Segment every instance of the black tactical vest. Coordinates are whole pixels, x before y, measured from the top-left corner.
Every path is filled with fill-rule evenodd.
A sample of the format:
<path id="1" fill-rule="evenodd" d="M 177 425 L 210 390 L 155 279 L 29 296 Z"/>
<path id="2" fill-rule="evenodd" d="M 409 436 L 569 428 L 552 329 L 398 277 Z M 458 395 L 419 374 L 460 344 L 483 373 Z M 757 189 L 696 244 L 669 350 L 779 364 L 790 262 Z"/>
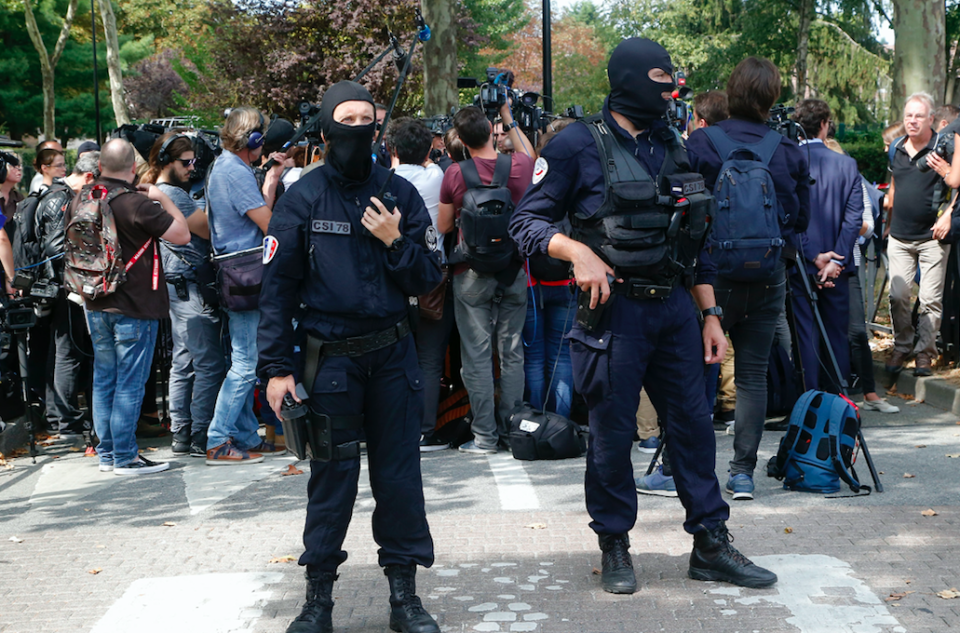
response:
<path id="1" fill-rule="evenodd" d="M 616 271 L 617 276 L 646 281 L 651 285 L 672 287 L 681 281 L 689 287 L 692 283 L 694 269 L 707 232 L 715 203 L 714 198 L 706 192 L 703 178 L 700 174 L 690 173 L 685 149 L 675 132 L 667 139 L 666 155 L 656 182 L 647 172 L 638 159 L 619 142 L 599 115 L 580 122 L 588 127 L 596 143 L 603 166 L 605 185 L 604 201 L 597 212 L 588 217 L 575 213 L 573 237 L 587 245 Z"/>

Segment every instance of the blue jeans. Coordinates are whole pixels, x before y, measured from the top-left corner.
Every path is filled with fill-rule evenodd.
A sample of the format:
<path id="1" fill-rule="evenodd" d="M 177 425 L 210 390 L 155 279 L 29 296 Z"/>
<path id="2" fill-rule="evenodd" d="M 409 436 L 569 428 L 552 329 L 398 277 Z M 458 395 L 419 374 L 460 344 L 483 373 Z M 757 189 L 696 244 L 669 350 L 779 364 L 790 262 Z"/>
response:
<path id="1" fill-rule="evenodd" d="M 258 434 L 259 424 L 253 411 L 253 393 L 257 381 L 255 372 L 257 361 L 257 332 L 260 316 L 259 310 L 238 312 L 224 311 L 228 318 L 230 338 L 231 362 L 218 394 L 214 413 L 208 431 L 207 449 L 211 449 L 231 440 L 238 448 L 248 449 L 258 445 L 261 441 Z"/>
<path id="2" fill-rule="evenodd" d="M 97 450 L 101 463 L 122 467 L 138 459 L 138 447 L 135 435 L 147 379 L 151 368 L 158 329 L 158 320 L 143 320 L 107 312 L 87 311 L 86 316 L 94 349 L 93 417 L 95 430 L 99 440 Z"/>
<path id="3" fill-rule="evenodd" d="M 183 300 L 179 299 L 172 284 L 168 284 L 173 351 L 169 382 L 170 412 L 173 432 L 188 435 L 206 431 L 213 415 L 217 397 L 224 375 L 225 360 L 221 342 L 221 324 L 218 311 L 203 304 L 196 283 L 188 282 L 189 299 Z"/>
<path id="4" fill-rule="evenodd" d="M 524 398 L 535 409 L 546 409 L 568 418 L 571 413 L 573 373 L 570 357 L 569 346 L 563 338 L 573 325 L 576 307 L 575 297 L 566 286 L 546 286 L 538 284 L 528 288 L 526 319 L 523 330 L 525 391 Z"/>

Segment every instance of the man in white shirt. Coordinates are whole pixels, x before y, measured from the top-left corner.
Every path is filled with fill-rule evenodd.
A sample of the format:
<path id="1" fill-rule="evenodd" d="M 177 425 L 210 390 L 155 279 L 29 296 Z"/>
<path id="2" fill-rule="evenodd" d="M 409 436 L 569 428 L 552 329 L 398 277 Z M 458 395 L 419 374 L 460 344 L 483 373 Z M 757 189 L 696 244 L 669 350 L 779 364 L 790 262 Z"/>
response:
<path id="1" fill-rule="evenodd" d="M 437 228 L 439 199 L 443 173 L 440 167 L 428 159 L 433 143 L 433 133 L 420 121 L 407 116 L 389 122 L 385 138 L 395 173 L 413 184 L 423 199 L 431 219 L 434 238 L 429 241 L 443 264 L 446 260 Z M 427 318 L 423 312 L 415 335 L 420 366 L 425 378 L 424 396 L 425 402 L 420 445 L 421 452 L 430 452 L 449 448 L 450 444 L 434 437 L 440 391 L 440 381 L 444 367 L 445 353 L 454 324 L 453 295 L 447 287 L 443 299 L 442 317 L 438 320 Z M 445 274 L 442 284 L 446 284 L 449 274 Z"/>

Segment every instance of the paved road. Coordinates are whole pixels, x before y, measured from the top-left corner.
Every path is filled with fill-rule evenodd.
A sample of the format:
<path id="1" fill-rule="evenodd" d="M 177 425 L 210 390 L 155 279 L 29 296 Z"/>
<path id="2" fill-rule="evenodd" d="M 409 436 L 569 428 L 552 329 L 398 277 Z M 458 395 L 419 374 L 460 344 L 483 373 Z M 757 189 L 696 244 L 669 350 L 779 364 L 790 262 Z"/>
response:
<path id="1" fill-rule="evenodd" d="M 634 596 L 612 596 L 599 589 L 599 553 L 583 507 L 583 460 L 521 463 L 504 454 L 480 458 L 447 451 L 424 456 L 423 467 L 429 518 L 436 545 L 437 565 L 418 574 L 420 594 L 445 631 L 534 631 L 543 633 L 692 631 L 837 633 L 940 632 L 960 627 L 960 599 L 943 599 L 935 593 L 960 585 L 960 457 L 960 430 L 956 418 L 923 404 L 908 404 L 900 417 L 865 413 L 867 439 L 887 492 L 853 499 L 834 499 L 783 491 L 773 479 L 758 478 L 757 500 L 733 504 L 730 526 L 742 551 L 778 573 L 781 581 L 773 589 L 753 590 L 687 580 L 685 571 L 692 539 L 680 529 L 684 511 L 675 499 L 641 497 L 639 521 L 630 538 L 641 589 Z M 169 472 L 134 479 L 98 473 L 94 458 L 52 447 L 33 466 L 28 458 L 14 459 L 14 468 L 0 472 L 0 631 L 26 633 L 37 631 L 170 633 L 254 631 L 280 633 L 299 611 L 303 592 L 301 569 L 294 563 L 270 560 L 299 555 L 307 475 L 281 476 L 294 459 L 274 456 L 261 465 L 211 469 L 197 459 L 171 457 L 165 442 L 148 456 L 174 462 Z M 364 482 L 346 544 L 350 556 L 335 587 L 337 630 L 351 633 L 387 631 L 387 588 L 370 534 L 371 494 Z M 724 480 L 733 438 L 718 432 L 718 475 Z M 765 436 L 760 458 L 773 456 L 780 433 Z M 647 458 L 635 452 L 638 472 Z"/>

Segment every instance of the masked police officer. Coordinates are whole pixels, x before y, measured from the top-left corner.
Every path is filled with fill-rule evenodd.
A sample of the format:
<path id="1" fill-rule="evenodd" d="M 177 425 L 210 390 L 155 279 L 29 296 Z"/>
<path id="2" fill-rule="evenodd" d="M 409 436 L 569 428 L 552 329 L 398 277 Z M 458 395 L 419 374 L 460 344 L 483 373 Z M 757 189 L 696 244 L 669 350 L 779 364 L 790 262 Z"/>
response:
<path id="1" fill-rule="evenodd" d="M 663 119 L 674 86 L 670 55 L 659 45 L 647 39 L 634 38 L 623 41 L 613 52 L 607 69 L 611 88 L 601 115 L 567 127 L 548 144 L 537 162 L 532 185 L 517 208 L 510 229 L 524 256 L 541 253 L 572 262 L 581 294 L 577 322 L 569 333 L 576 389 L 585 397 L 589 410 L 590 438 L 585 479 L 586 505 L 602 551 L 602 587 L 608 592 L 630 594 L 638 588 L 630 556 L 628 532 L 636 522 L 637 502 L 630 455 L 641 386 L 645 387 L 663 425 L 679 498 L 687 512 L 683 528 L 695 537 L 688 575 L 697 580 L 721 580 L 748 587 L 766 587 L 776 582 L 776 575 L 753 564 L 731 546 L 725 522 L 729 515 L 715 473 L 715 439 L 706 399 L 703 376 L 704 363 L 720 362 L 726 346 L 711 284 L 715 271 L 702 251 L 706 217 L 715 202 L 704 192 L 703 177 L 691 173 L 680 137 Z M 571 236 L 560 233 L 557 224 L 566 216 L 573 225 Z M 694 301 L 703 314 L 702 334 Z"/>
<path id="2" fill-rule="evenodd" d="M 307 416 L 313 453 L 304 539 L 305 551 L 299 562 L 306 567 L 306 603 L 287 633 L 326 633 L 332 631 L 332 589 L 338 566 L 348 558 L 342 546 L 357 495 L 361 429 L 365 433 L 371 485 L 377 506 L 373 514 L 373 534 L 390 587 L 390 629 L 418 633 L 439 632 L 437 624 L 423 608 L 414 588 L 416 565 L 432 566 L 433 545 L 425 515 L 418 445 L 423 408 L 422 379 L 407 315 L 408 297 L 427 293 L 442 280 L 439 263 L 426 244 L 437 237 L 421 197 L 409 182 L 394 177 L 387 187 L 397 206 L 392 211 L 376 196 L 390 172 L 372 162 L 370 140 L 375 128 L 374 103 L 367 89 L 353 82 L 341 82 L 327 89 L 321 105 L 321 127 L 326 146 L 326 164 L 303 177 L 282 197 L 274 211 L 265 244 L 259 337 L 259 376 L 268 382 L 267 399 L 279 416 L 284 396 L 296 396 L 295 372 L 309 394 Z M 301 346 L 302 371 L 294 367 L 294 342 Z M 295 334 L 292 322 L 301 303 L 306 309 L 296 314 L 299 324 Z"/>

